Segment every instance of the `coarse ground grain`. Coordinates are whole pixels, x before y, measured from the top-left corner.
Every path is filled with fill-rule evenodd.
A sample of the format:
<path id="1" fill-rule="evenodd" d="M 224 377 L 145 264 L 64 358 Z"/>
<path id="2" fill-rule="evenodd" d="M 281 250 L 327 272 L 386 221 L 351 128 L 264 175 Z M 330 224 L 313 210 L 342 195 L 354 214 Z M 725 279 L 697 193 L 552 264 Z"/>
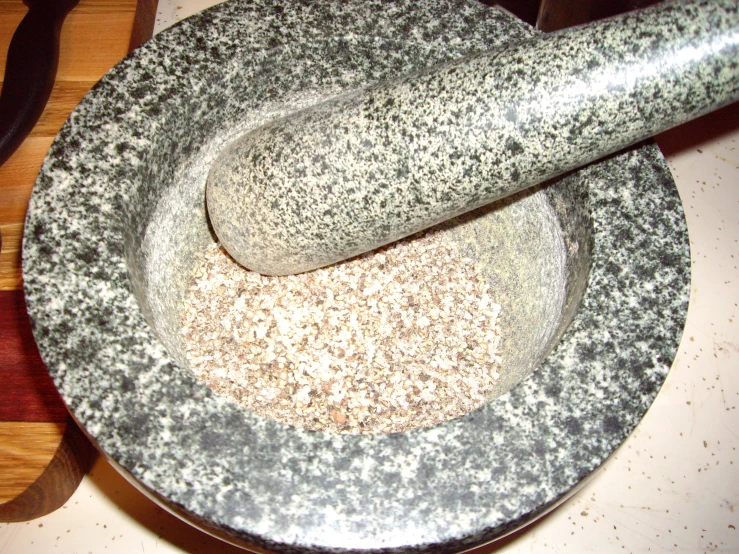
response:
<path id="1" fill-rule="evenodd" d="M 501 307 L 491 301 L 487 283 L 469 260 L 463 259 L 453 244 L 437 232 L 429 232 L 339 264 L 299 275 L 271 277 L 248 271 L 232 260 L 218 245 L 211 246 L 197 270 L 185 303 L 183 331 L 186 357 L 197 378 L 218 393 L 256 413 L 298 427 L 338 433 L 389 433 L 424 427 L 452 419 L 478 408 L 493 395 L 501 361 L 496 352 L 501 333 L 496 321 Z"/>

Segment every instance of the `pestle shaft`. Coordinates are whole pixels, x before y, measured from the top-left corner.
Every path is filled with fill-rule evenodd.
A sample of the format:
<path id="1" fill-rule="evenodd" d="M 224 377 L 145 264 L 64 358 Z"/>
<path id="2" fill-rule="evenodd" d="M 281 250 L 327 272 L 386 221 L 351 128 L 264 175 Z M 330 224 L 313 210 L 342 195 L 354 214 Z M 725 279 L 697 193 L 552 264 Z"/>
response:
<path id="1" fill-rule="evenodd" d="M 315 269 L 373 249 L 586 164 L 739 99 L 739 3 L 735 0 L 689 0 L 672 2 L 583 26 L 535 38 L 504 48 L 457 60 L 329 100 L 251 131 L 233 143 L 220 155 L 207 180 L 207 206 L 214 229 L 225 249 L 243 266 L 265 274 L 284 275 Z"/>

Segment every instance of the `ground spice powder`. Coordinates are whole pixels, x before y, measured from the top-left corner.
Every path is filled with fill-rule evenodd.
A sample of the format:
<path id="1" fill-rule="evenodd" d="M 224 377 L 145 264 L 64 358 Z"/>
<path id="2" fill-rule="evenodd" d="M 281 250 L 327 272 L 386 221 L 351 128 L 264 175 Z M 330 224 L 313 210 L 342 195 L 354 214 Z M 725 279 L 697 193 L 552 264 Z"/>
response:
<path id="1" fill-rule="evenodd" d="M 183 332 L 186 358 L 198 379 L 216 392 L 254 412 L 294 426 L 337 433 L 389 433 L 429 426 L 468 413 L 486 402 L 494 392 L 501 360 L 496 353 L 501 333 L 496 321 L 501 307 L 492 301 L 487 283 L 470 260 L 462 258 L 456 247 L 439 232 L 430 232 L 339 264 L 299 275 L 272 278 L 243 269 L 216 245 L 210 248 L 196 272 L 185 303 Z"/>

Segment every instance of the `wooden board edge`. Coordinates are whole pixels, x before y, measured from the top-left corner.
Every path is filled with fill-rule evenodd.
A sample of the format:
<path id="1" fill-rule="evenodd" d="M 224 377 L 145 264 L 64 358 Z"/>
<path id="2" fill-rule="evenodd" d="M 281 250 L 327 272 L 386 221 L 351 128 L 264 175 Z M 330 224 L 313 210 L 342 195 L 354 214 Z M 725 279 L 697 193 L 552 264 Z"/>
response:
<path id="1" fill-rule="evenodd" d="M 138 0 L 134 18 L 133 28 L 128 48 L 129 53 L 137 48 L 152 37 L 155 23 L 156 13 L 158 5 L 158 0 Z"/>
<path id="2" fill-rule="evenodd" d="M 13 499 L 0 505 L 0 522 L 23 522 L 49 514 L 64 505 L 77 488 L 81 480 L 90 468 L 97 452 L 70 416 L 60 444 L 48 465 L 35 481 L 23 492 Z"/>

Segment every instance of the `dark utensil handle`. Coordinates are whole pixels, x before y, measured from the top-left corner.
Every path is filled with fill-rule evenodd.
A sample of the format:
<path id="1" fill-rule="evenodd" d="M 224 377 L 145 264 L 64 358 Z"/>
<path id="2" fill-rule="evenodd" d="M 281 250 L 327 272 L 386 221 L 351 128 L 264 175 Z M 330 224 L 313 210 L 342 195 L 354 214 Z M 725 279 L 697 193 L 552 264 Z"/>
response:
<path id="1" fill-rule="evenodd" d="M 0 166 L 4 163 L 20 145 L 33 128 L 41 115 L 52 91 L 58 65 L 60 32 L 66 16 L 79 0 L 48 1 L 38 0 L 25 0 L 29 10 L 16 30 L 9 47 L 2 91 L 0 95 Z"/>
<path id="2" fill-rule="evenodd" d="M 536 26 L 540 31 L 548 32 L 583 24 L 652 5 L 663 0 L 541 0 Z"/>

